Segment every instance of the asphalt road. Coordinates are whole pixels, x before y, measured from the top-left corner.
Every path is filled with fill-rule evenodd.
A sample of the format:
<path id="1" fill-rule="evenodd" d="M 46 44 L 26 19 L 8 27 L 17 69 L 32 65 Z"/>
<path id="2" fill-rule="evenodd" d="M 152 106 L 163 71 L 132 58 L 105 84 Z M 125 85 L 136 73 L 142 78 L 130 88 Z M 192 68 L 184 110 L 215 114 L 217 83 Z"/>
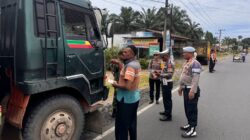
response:
<path id="1" fill-rule="evenodd" d="M 199 110 L 197 131 L 199 136 L 193 139 L 200 140 L 250 140 L 250 69 L 250 60 L 247 60 L 246 63 L 238 63 L 232 62 L 232 58 L 228 57 L 225 61 L 219 62 L 215 67 L 216 71 L 212 74 L 205 71 L 202 73 L 200 81 L 201 95 L 198 105 Z M 151 108 L 143 113 L 138 118 L 138 140 L 181 140 L 181 132 L 179 129 L 180 126 L 186 124 L 186 119 L 184 115 L 183 97 L 179 97 L 177 93 L 173 93 L 173 121 L 169 122 L 160 122 L 158 113 L 163 110 L 163 104 L 155 105 Z M 114 133 L 112 133 L 103 138 L 103 140 L 114 140 Z"/>

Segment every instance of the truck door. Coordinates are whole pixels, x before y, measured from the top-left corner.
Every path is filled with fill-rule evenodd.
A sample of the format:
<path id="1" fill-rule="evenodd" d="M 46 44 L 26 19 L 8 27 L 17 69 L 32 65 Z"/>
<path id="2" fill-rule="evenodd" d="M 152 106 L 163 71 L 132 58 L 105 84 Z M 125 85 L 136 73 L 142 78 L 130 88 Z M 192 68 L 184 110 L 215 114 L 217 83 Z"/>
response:
<path id="1" fill-rule="evenodd" d="M 93 11 L 83 8 L 66 4 L 62 4 L 61 12 L 62 16 L 63 30 L 65 48 L 66 72 L 66 76 L 78 75 L 81 74 L 85 75 L 90 82 L 91 88 L 92 91 L 99 90 L 103 87 L 104 65 L 104 61 L 103 44 L 99 42 L 101 42 L 101 37 L 96 21 Z"/>

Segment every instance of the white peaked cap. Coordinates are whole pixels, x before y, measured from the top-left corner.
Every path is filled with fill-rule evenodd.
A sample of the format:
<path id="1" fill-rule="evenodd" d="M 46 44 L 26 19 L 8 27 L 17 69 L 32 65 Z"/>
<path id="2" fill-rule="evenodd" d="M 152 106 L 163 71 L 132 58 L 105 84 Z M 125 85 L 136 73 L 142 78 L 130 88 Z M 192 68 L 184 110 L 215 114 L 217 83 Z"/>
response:
<path id="1" fill-rule="evenodd" d="M 195 52 L 195 48 L 191 46 L 188 46 L 183 48 L 183 52 L 185 52 L 190 53 Z"/>
<path id="2" fill-rule="evenodd" d="M 168 54 L 169 53 L 169 49 L 167 49 L 161 52 L 159 53 L 162 54 Z"/>

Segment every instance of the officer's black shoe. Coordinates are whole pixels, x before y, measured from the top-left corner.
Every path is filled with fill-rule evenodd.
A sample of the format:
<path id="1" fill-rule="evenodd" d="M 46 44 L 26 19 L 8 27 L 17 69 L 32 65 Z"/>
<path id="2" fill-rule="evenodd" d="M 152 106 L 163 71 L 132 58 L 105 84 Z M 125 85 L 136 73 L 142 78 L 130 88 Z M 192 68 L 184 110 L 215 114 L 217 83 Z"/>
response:
<path id="1" fill-rule="evenodd" d="M 159 104 L 159 101 L 157 99 L 156 104 Z"/>
<path id="2" fill-rule="evenodd" d="M 188 123 L 187 125 L 181 126 L 180 129 L 184 131 L 188 131 L 190 127 L 190 125 Z"/>
<path id="3" fill-rule="evenodd" d="M 190 129 L 182 134 L 183 139 L 184 138 L 188 138 L 195 137 L 197 136 L 197 131 L 196 133 L 195 127 L 190 127 Z"/>
<path id="4" fill-rule="evenodd" d="M 159 120 L 162 121 L 172 121 L 172 116 L 167 116 L 163 115 Z"/>
<path id="5" fill-rule="evenodd" d="M 155 101 L 152 100 L 148 103 L 151 104 Z"/>
<path id="6" fill-rule="evenodd" d="M 166 115 L 165 111 L 161 111 L 163 112 L 159 112 L 160 115 Z"/>

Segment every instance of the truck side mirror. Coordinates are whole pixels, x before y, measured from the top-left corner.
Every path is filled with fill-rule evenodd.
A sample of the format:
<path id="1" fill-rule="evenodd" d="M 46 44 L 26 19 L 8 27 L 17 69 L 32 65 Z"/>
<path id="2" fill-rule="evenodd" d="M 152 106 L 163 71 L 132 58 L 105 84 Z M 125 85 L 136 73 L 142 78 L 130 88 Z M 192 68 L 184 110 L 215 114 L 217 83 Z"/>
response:
<path id="1" fill-rule="evenodd" d="M 95 47 L 96 48 L 102 48 L 104 45 L 102 41 L 96 40 L 92 40 L 94 41 L 90 41 L 91 45 Z"/>
<path id="2" fill-rule="evenodd" d="M 96 47 L 101 48 L 102 48 L 104 44 L 103 43 L 103 42 L 98 40 L 97 42 L 96 40 Z"/>
<path id="3" fill-rule="evenodd" d="M 112 31 L 114 31 L 113 28 L 113 24 L 111 23 L 110 22 L 107 26 L 106 32 L 106 36 L 109 37 L 113 37 L 114 32 Z"/>

